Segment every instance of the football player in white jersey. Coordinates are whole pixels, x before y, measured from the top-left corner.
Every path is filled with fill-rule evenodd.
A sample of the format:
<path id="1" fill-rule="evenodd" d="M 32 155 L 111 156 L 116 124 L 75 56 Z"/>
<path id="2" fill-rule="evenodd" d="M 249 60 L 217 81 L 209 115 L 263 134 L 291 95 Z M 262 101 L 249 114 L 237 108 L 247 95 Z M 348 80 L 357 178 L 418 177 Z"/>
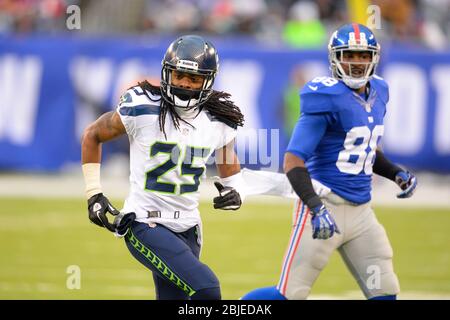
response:
<path id="1" fill-rule="evenodd" d="M 176 39 L 168 48 L 162 62 L 161 86 L 153 86 L 148 81 L 141 82 L 124 93 L 116 110 L 106 113 L 86 128 L 82 142 L 82 168 L 85 179 L 89 218 L 92 222 L 113 232 L 118 236 L 124 236 L 127 247 L 134 257 L 152 271 L 157 299 L 221 299 L 219 281 L 210 268 L 199 260 L 201 245 L 201 218 L 198 210 L 199 184 L 209 157 L 215 152 L 215 159 L 221 182 L 215 183 L 220 193 L 213 200 L 215 209 L 235 210 L 240 207 L 244 197 L 242 176 L 238 159 L 234 151 L 234 142 L 237 127 L 243 125 L 243 115 L 227 93 L 215 91 L 212 87 L 218 70 L 218 55 L 214 46 L 200 36 L 188 35 Z M 125 134 L 129 136 L 130 148 L 130 189 L 123 208 L 119 213 L 102 193 L 100 180 L 101 144 Z M 107 212 L 115 216 L 113 224 L 108 221 Z"/>

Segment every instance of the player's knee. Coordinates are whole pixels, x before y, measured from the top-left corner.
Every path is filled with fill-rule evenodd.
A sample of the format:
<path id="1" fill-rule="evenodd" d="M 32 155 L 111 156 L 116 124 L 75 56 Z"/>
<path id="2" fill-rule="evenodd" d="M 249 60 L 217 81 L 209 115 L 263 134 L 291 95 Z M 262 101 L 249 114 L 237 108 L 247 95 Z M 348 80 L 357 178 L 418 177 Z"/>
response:
<path id="1" fill-rule="evenodd" d="M 323 258 L 319 257 L 315 258 L 311 261 L 311 267 L 320 272 L 324 269 L 328 262 L 328 259 Z"/>
<path id="2" fill-rule="evenodd" d="M 395 273 L 393 271 L 382 276 L 382 281 L 383 295 L 397 295 L 400 291 L 400 287 L 398 279 Z"/>
<path id="3" fill-rule="evenodd" d="M 305 300 L 309 296 L 310 290 L 308 289 L 300 289 L 296 290 L 293 290 L 289 292 L 286 292 L 286 297 L 290 300 Z"/>
<path id="4" fill-rule="evenodd" d="M 302 300 L 307 299 L 310 293 L 312 285 L 322 269 L 326 264 L 326 262 L 321 261 L 322 268 L 318 268 L 313 264 L 318 262 L 317 260 L 309 265 L 303 264 L 292 270 L 291 271 L 290 277 L 287 282 L 283 294 L 290 300 Z"/>
<path id="5" fill-rule="evenodd" d="M 191 297 L 192 300 L 220 300 L 221 298 L 221 292 L 220 287 L 215 287 L 213 288 L 206 288 L 198 290 Z"/>
<path id="6" fill-rule="evenodd" d="M 396 295 L 400 292 L 400 287 L 398 279 L 395 273 L 393 272 L 386 272 L 380 275 L 380 280 L 372 284 L 368 278 L 367 289 L 367 298 L 371 299 L 372 298 L 381 296 Z"/>
<path id="7" fill-rule="evenodd" d="M 329 255 L 326 253 L 318 251 L 319 252 L 314 253 L 310 258 L 310 268 L 315 272 L 320 272 L 324 269 L 327 264 L 329 260 Z M 322 240 L 314 240 L 317 241 L 324 241 Z"/>
<path id="8" fill-rule="evenodd" d="M 289 288 L 289 286 L 286 290 L 285 295 L 288 300 L 306 300 L 310 293 L 311 287 L 305 286 L 306 285 L 302 285 L 300 286 Z"/>
<path id="9" fill-rule="evenodd" d="M 378 255 L 378 259 L 381 260 L 381 263 L 390 262 L 392 261 L 393 255 L 393 250 L 390 244 L 388 242 L 387 244 L 383 244 L 378 246 L 379 248 L 377 255 Z"/>

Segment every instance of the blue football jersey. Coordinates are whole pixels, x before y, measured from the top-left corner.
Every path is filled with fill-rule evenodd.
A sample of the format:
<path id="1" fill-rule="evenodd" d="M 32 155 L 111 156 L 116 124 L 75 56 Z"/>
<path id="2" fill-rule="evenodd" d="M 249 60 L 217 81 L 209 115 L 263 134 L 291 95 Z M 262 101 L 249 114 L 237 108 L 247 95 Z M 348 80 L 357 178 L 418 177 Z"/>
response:
<path id="1" fill-rule="evenodd" d="M 389 99 L 389 93 L 387 83 L 381 78 L 375 75 L 370 82 L 370 92 L 367 99 L 349 88 L 341 81 L 327 77 L 319 77 L 307 83 L 300 92 L 301 110 L 301 115 L 290 141 L 287 151 L 297 155 L 304 160 L 311 176 L 348 201 L 359 204 L 367 202 L 371 199 L 371 185 L 372 167 L 375 160 L 376 148 L 384 132 L 383 119 L 386 112 L 386 105 Z"/>

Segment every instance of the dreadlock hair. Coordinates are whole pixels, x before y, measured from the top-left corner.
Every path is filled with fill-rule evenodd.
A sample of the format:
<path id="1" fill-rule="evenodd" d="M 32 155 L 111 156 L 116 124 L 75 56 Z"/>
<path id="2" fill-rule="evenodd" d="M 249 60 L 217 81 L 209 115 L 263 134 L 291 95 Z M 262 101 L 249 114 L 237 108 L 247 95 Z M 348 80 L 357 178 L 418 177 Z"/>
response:
<path id="1" fill-rule="evenodd" d="M 226 124 L 231 127 L 236 128 L 239 126 L 243 126 L 244 121 L 244 117 L 238 106 L 235 105 L 233 101 L 229 100 L 231 96 L 229 93 L 213 90 L 209 98 L 205 102 L 200 105 L 200 111 L 204 110 L 210 113 L 212 117 Z M 175 106 L 162 98 L 160 86 L 156 86 L 151 84 L 146 80 L 137 83 L 143 90 L 146 95 L 150 100 L 155 101 L 148 95 L 147 91 L 154 95 L 158 95 L 161 97 L 157 101 L 161 101 L 159 120 L 160 129 L 164 134 L 165 138 L 167 138 L 164 126 L 167 114 L 169 114 L 176 129 L 179 130 L 180 120 L 192 127 L 194 126 L 179 116 L 179 115 L 176 111 Z"/>

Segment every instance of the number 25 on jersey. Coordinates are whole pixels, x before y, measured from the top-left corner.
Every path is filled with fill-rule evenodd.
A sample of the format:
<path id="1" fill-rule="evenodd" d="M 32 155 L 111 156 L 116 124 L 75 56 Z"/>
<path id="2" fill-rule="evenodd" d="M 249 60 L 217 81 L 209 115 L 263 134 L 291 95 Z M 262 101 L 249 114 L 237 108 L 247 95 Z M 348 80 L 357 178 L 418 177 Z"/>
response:
<path id="1" fill-rule="evenodd" d="M 200 183 L 200 178 L 205 169 L 204 165 L 197 167 L 192 166 L 194 158 L 207 158 L 209 152 L 209 148 L 202 148 L 187 146 L 184 152 L 184 159 L 181 163 L 179 162 L 181 152 L 180 147 L 175 143 L 156 142 L 151 146 L 150 157 L 154 157 L 161 153 L 167 155 L 167 160 L 155 168 L 146 173 L 146 182 L 145 189 L 149 191 L 153 191 L 171 194 L 175 193 L 177 184 L 167 181 L 161 181 L 161 178 L 171 171 L 177 168 L 178 165 L 181 165 L 180 176 L 191 176 L 193 183 L 180 184 L 179 189 L 179 193 L 182 194 L 192 192 L 196 192 Z"/>

